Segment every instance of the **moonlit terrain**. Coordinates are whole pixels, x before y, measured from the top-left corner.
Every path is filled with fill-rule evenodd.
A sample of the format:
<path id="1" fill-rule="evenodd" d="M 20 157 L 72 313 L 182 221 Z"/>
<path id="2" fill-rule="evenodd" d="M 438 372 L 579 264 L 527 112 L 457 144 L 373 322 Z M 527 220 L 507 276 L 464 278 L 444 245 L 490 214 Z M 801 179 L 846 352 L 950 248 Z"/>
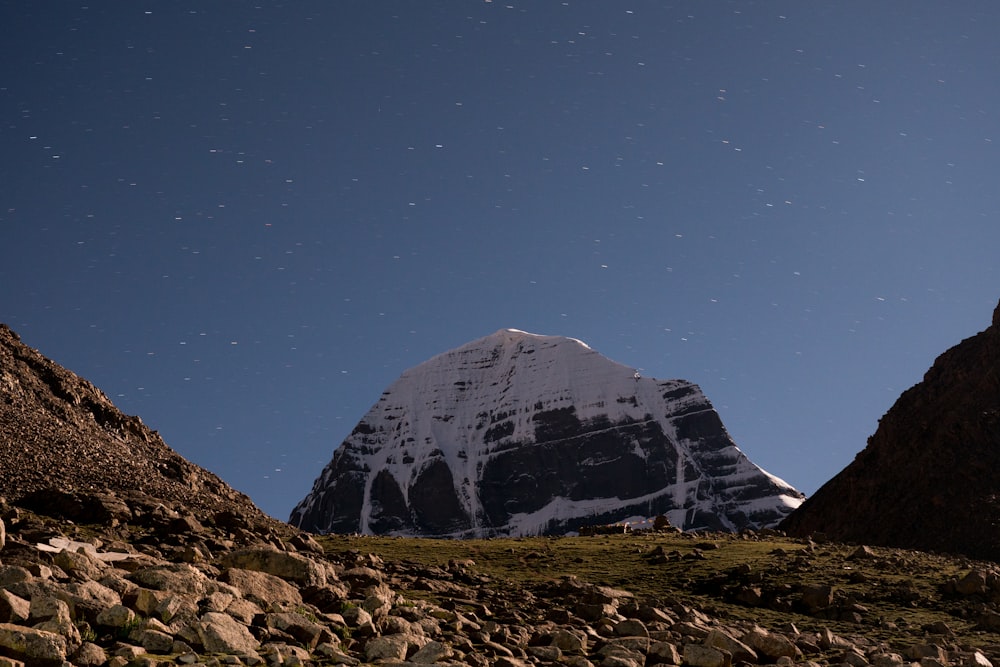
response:
<path id="1" fill-rule="evenodd" d="M 583 339 L 596 351 L 653 378 L 684 378 L 702 386 L 740 449 L 755 463 L 809 494 L 853 459 L 895 398 L 922 376 L 937 354 L 987 326 L 1000 291 L 1000 194 L 998 174 L 1000 5 L 919 0 L 905 4 L 768 2 L 331 2 L 190 4 L 119 1 L 85 4 L 57 1 L 0 7 L 0 232 L 0 318 L 45 355 L 95 383 L 125 412 L 139 415 L 182 455 L 220 475 L 274 516 L 284 518 L 356 423 L 405 369 L 504 327 Z"/>

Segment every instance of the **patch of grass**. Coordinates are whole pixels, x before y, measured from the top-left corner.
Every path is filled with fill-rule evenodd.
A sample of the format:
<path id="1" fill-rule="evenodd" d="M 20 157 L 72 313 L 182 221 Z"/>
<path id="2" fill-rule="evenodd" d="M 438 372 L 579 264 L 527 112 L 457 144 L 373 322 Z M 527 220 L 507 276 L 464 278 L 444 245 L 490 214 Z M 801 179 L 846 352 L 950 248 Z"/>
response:
<path id="1" fill-rule="evenodd" d="M 137 615 L 115 630 L 115 637 L 122 641 L 128 640 L 131 632 L 140 627 L 144 621 L 144 619 Z"/>
<path id="2" fill-rule="evenodd" d="M 319 621 L 318 617 L 307 608 L 302 606 L 300 606 L 295 609 L 295 613 L 299 614 L 308 620 L 314 623 L 318 623 Z"/>
<path id="3" fill-rule="evenodd" d="M 818 631 L 826 627 L 841 634 L 864 634 L 872 638 L 897 641 L 901 635 L 920 636 L 933 623 L 944 622 L 956 633 L 956 639 L 979 645 L 1000 642 L 1000 635 L 976 629 L 976 601 L 947 598 L 940 589 L 949 579 L 959 579 L 975 565 L 968 559 L 896 549 L 871 548 L 863 557 L 854 557 L 858 547 L 839 544 L 813 545 L 802 540 L 755 535 L 652 533 L 555 538 L 541 537 L 480 540 L 452 540 L 386 537 L 324 536 L 317 538 L 329 553 L 372 553 L 385 560 L 446 568 L 451 560 L 473 560 L 472 572 L 489 577 L 497 588 L 529 588 L 570 574 L 589 583 L 624 589 L 642 600 L 659 605 L 686 604 L 723 618 L 753 621 L 772 628 L 793 623 L 802 631 Z M 836 609 L 815 611 L 803 608 L 801 589 L 812 586 L 832 586 Z M 747 602 L 747 591 L 761 593 L 762 602 Z M 413 591 L 414 597 L 434 597 L 423 591 Z"/>

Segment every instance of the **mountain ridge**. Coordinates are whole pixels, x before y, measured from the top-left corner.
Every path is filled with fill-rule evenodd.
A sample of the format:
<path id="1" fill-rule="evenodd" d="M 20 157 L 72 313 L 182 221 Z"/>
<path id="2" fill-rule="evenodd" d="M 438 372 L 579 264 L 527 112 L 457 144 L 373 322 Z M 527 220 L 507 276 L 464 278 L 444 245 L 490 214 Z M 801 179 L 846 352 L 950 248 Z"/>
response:
<path id="1" fill-rule="evenodd" d="M 12 502 L 57 503 L 67 512 L 87 511 L 73 499 L 75 493 L 92 495 L 97 492 L 116 498 L 131 497 L 144 503 L 147 498 L 179 504 L 205 515 L 226 512 L 259 522 L 273 522 L 246 495 L 235 490 L 213 473 L 184 459 L 165 443 L 156 431 L 149 429 L 139 417 L 124 415 L 100 389 L 25 344 L 10 327 L 0 322 L 0 471 L 0 495 Z"/>
<path id="2" fill-rule="evenodd" d="M 794 536 L 822 532 L 834 539 L 879 545 L 957 553 L 993 560 L 1000 558 L 1000 439 L 1000 303 L 989 327 L 939 354 L 920 382 L 904 391 L 879 422 L 878 428 L 855 459 L 784 520 L 780 527 Z M 876 515 L 879 521 L 865 520 Z"/>

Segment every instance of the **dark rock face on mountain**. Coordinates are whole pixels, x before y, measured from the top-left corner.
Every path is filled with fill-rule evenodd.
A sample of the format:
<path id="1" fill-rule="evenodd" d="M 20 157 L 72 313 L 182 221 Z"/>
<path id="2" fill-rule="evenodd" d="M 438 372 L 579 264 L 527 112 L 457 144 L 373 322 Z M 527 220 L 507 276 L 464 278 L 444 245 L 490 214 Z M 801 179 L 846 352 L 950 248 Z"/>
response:
<path id="1" fill-rule="evenodd" d="M 266 518 L 247 496 L 237 492 L 213 474 L 185 460 L 164 443 L 157 433 L 146 427 L 138 417 L 124 416 L 100 390 L 23 343 L 8 326 L 0 324 L 0 497 L 42 511 L 57 511 L 66 518 L 81 522 L 127 520 L 137 506 L 178 503 L 188 509 L 206 513 L 222 513 L 257 522 Z"/>
<path id="2" fill-rule="evenodd" d="M 388 389 L 336 452 L 308 495 L 293 511 L 289 522 L 308 531 L 460 537 L 565 533 L 585 526 L 664 515 L 677 527 L 727 530 L 774 525 L 803 499 L 799 492 L 752 464 L 733 442 L 701 389 L 686 381 L 643 378 L 572 339 L 504 330 L 436 357 L 407 372 Z"/>
<path id="3" fill-rule="evenodd" d="M 920 383 L 904 392 L 880 422 L 879 427 L 855 460 L 790 515 L 780 526 L 791 534 L 804 536 L 817 530 L 836 540 L 956 553 L 992 560 L 1000 560 L 1000 304 L 989 328 L 941 354 Z"/>

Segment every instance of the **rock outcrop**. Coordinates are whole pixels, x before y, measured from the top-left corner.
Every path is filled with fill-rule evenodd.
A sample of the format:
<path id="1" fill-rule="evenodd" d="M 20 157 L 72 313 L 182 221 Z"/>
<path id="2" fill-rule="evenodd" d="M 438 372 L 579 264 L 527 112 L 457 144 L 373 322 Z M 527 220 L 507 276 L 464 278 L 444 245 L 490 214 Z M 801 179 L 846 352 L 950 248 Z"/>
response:
<path id="1" fill-rule="evenodd" d="M 852 463 L 830 480 L 783 522 L 782 528 L 795 536 L 821 532 L 836 540 L 956 553 L 993 560 L 1000 560 L 1000 308 L 998 304 L 990 327 L 941 354 L 920 383 L 904 392 L 879 423 L 878 429 Z"/>
<path id="2" fill-rule="evenodd" d="M 756 466 L 734 444 L 711 404 L 697 385 L 681 380 L 658 381 L 605 358 L 577 340 L 506 329 L 447 352 L 408 371 L 392 384 L 339 448 L 308 494 L 293 511 L 289 522 L 308 531 L 460 537 L 566 533 L 587 526 L 666 515 L 673 525 L 686 529 L 736 530 L 775 524 L 801 502 L 803 495 Z"/>

